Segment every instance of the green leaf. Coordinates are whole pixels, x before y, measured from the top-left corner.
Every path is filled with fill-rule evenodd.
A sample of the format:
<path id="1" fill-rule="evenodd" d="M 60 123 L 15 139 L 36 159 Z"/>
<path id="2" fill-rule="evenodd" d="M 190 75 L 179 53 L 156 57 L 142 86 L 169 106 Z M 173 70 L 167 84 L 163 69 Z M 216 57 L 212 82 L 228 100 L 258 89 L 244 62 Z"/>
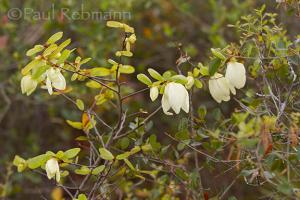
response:
<path id="1" fill-rule="evenodd" d="M 35 68 L 46 65 L 46 62 L 43 60 L 39 59 L 35 59 L 33 60 L 24 67 L 21 71 L 22 75 L 26 75 L 34 68 Z"/>
<path id="2" fill-rule="evenodd" d="M 188 176 L 184 170 L 179 168 L 176 168 L 175 170 L 175 174 L 180 178 L 184 180 L 188 180 L 189 177 Z"/>
<path id="3" fill-rule="evenodd" d="M 195 86 L 199 89 L 201 89 L 203 86 L 202 82 L 198 79 L 194 79 L 195 83 L 194 81 Z"/>
<path id="4" fill-rule="evenodd" d="M 97 167 L 92 170 L 92 174 L 94 175 L 98 175 L 99 174 L 105 169 L 105 165 L 101 165 Z"/>
<path id="5" fill-rule="evenodd" d="M 83 126 L 82 128 L 82 123 L 80 122 L 73 122 L 75 121 L 66 120 L 67 123 L 71 126 L 76 129 L 82 130 Z"/>
<path id="6" fill-rule="evenodd" d="M 52 44 L 61 39 L 63 35 L 63 32 L 58 32 L 56 33 L 49 38 L 46 43 L 47 44 Z"/>
<path id="7" fill-rule="evenodd" d="M 172 75 L 173 74 L 169 71 L 165 71 L 163 74 L 163 78 L 167 79 L 171 77 Z"/>
<path id="8" fill-rule="evenodd" d="M 31 169 L 35 169 L 41 166 L 42 165 L 48 160 L 49 156 L 45 154 L 44 154 L 28 159 L 27 161 L 28 167 Z"/>
<path id="9" fill-rule="evenodd" d="M 186 77 L 182 75 L 174 75 L 176 76 L 172 76 L 171 79 L 172 81 L 176 81 L 174 82 L 180 83 L 185 85 L 188 81 L 187 77 Z"/>
<path id="10" fill-rule="evenodd" d="M 148 72 L 152 78 L 157 79 L 155 80 L 163 81 L 164 79 L 157 71 L 151 68 L 150 69 L 149 67 Z"/>
<path id="11" fill-rule="evenodd" d="M 135 68 L 133 66 L 129 65 L 123 65 L 119 68 L 119 72 L 125 74 L 131 74 L 135 72 Z"/>
<path id="12" fill-rule="evenodd" d="M 65 170 L 63 172 L 62 171 L 60 175 L 62 176 L 60 177 L 66 177 L 70 174 L 69 171 Z"/>
<path id="13" fill-rule="evenodd" d="M 55 153 L 51 151 L 47 151 L 46 154 L 48 157 L 55 157 L 57 155 Z"/>
<path id="14" fill-rule="evenodd" d="M 189 134 L 190 133 L 186 130 L 182 130 L 180 131 L 175 134 L 175 138 L 179 140 L 180 141 L 182 141 L 190 139 Z"/>
<path id="15" fill-rule="evenodd" d="M 100 156 L 102 159 L 107 160 L 113 160 L 114 158 L 113 154 L 111 152 L 104 148 L 99 148 Z"/>
<path id="16" fill-rule="evenodd" d="M 123 56 L 129 57 L 133 56 L 132 52 L 128 51 L 118 51 L 114 54 L 118 57 Z"/>
<path id="17" fill-rule="evenodd" d="M 16 155 L 13 161 L 13 165 L 17 167 L 18 172 L 21 172 L 25 170 L 27 166 L 26 160 L 17 155 Z"/>
<path id="18" fill-rule="evenodd" d="M 214 56 L 222 60 L 226 60 L 226 57 L 221 53 L 219 49 L 217 49 L 211 48 L 211 51 Z"/>
<path id="19" fill-rule="evenodd" d="M 103 76 L 107 76 L 111 74 L 110 69 L 109 69 L 102 67 L 98 67 L 96 68 L 92 68 L 90 71 L 90 75 L 93 76 L 101 76 L 99 77 Z"/>
<path id="20" fill-rule="evenodd" d="M 26 56 L 32 56 L 36 54 L 37 53 L 42 52 L 40 51 L 44 50 L 45 47 L 42 45 L 35 45 L 34 47 L 26 52 Z"/>
<path id="21" fill-rule="evenodd" d="M 43 53 L 43 56 L 46 57 L 53 53 L 58 47 L 56 44 L 54 44 L 50 45 L 48 48 L 47 47 Z"/>
<path id="22" fill-rule="evenodd" d="M 93 58 L 86 58 L 80 62 L 80 65 L 86 64 L 88 62 Z"/>
<path id="23" fill-rule="evenodd" d="M 146 144 L 141 147 L 141 148 L 143 152 L 147 152 L 151 150 L 152 150 L 152 146 L 150 144 Z"/>
<path id="24" fill-rule="evenodd" d="M 219 58 L 215 58 L 210 62 L 209 67 L 209 75 L 212 76 L 215 74 L 221 65 L 221 59 Z"/>
<path id="25" fill-rule="evenodd" d="M 161 145 L 158 141 L 157 143 L 157 139 L 156 135 L 152 134 L 149 138 L 149 142 L 152 147 L 154 151 L 158 151 L 161 147 Z"/>
<path id="26" fill-rule="evenodd" d="M 128 159 L 124 159 L 124 161 L 128 166 L 131 170 L 135 171 L 136 170 L 132 164 Z"/>
<path id="27" fill-rule="evenodd" d="M 66 47 L 71 43 L 71 39 L 67 39 L 67 40 L 60 44 L 54 52 L 52 53 L 51 58 L 55 57 L 59 53 Z"/>
<path id="28" fill-rule="evenodd" d="M 58 64 L 62 64 L 63 63 L 67 60 L 70 55 L 75 49 L 70 50 L 66 49 L 64 51 L 63 49 L 63 53 L 62 51 L 60 58 L 59 56 Z"/>
<path id="29" fill-rule="evenodd" d="M 55 154 L 55 158 L 56 157 L 60 159 L 64 157 L 64 152 L 60 150 L 61 151 L 59 151 Z"/>
<path id="30" fill-rule="evenodd" d="M 13 165 L 16 166 L 20 165 L 18 164 L 24 163 L 27 161 L 21 157 L 17 155 L 16 154 L 13 161 Z"/>
<path id="31" fill-rule="evenodd" d="M 120 146 L 120 148 L 124 150 L 125 149 L 129 146 L 130 142 L 129 138 L 127 137 L 123 137 L 125 138 L 121 138 L 118 142 L 118 143 Z"/>
<path id="32" fill-rule="evenodd" d="M 32 78 L 33 79 L 35 79 L 36 80 L 40 78 L 50 67 L 49 65 L 43 65 L 45 66 L 41 66 L 37 67 L 34 71 L 33 69 Z"/>
<path id="33" fill-rule="evenodd" d="M 78 196 L 78 200 L 87 200 L 87 198 L 85 194 L 79 194 Z"/>
<path id="34" fill-rule="evenodd" d="M 209 75 L 209 71 L 208 67 L 202 65 L 202 63 L 199 63 L 198 66 L 200 68 L 200 72 L 202 76 L 208 76 Z"/>
<path id="35" fill-rule="evenodd" d="M 119 160 L 127 159 L 131 154 L 130 152 L 127 152 L 120 154 L 116 156 L 116 159 Z"/>
<path id="36" fill-rule="evenodd" d="M 259 139 L 257 138 L 242 138 L 238 140 L 239 145 L 244 148 L 247 149 L 251 149 L 255 147 L 259 141 Z"/>
<path id="37" fill-rule="evenodd" d="M 102 87 L 101 84 L 95 81 L 90 80 L 90 82 L 89 80 L 86 84 L 87 87 L 98 89 Z"/>
<path id="38" fill-rule="evenodd" d="M 141 150 L 140 146 L 136 146 L 130 150 L 130 153 L 131 155 L 137 153 Z"/>
<path id="39" fill-rule="evenodd" d="M 76 106 L 77 106 L 79 110 L 83 111 L 85 106 L 84 105 L 83 101 L 81 99 L 77 99 L 76 102 Z"/>
<path id="40" fill-rule="evenodd" d="M 78 153 L 82 150 L 79 148 L 73 148 L 71 149 L 70 149 L 64 152 L 64 157 L 69 158 L 67 159 L 73 158 L 78 155 Z"/>
<path id="41" fill-rule="evenodd" d="M 206 107 L 202 105 L 203 106 L 198 107 L 197 112 L 198 116 L 200 119 L 204 119 L 206 115 L 207 111 Z"/>
<path id="42" fill-rule="evenodd" d="M 79 169 L 76 169 L 74 172 L 77 174 L 81 175 L 85 175 L 90 174 L 90 170 L 91 171 L 87 166 L 83 166 Z"/>
<path id="43" fill-rule="evenodd" d="M 78 137 L 74 139 L 77 141 L 87 141 L 89 139 L 85 136 L 78 136 Z"/>
<path id="44" fill-rule="evenodd" d="M 152 82 L 145 74 L 138 74 L 137 77 L 138 80 L 143 83 L 149 86 L 150 84 L 151 86 Z"/>
<path id="45" fill-rule="evenodd" d="M 107 21 L 106 25 L 109 27 L 116 28 L 123 28 L 124 26 L 124 24 L 120 22 L 116 21 Z"/>

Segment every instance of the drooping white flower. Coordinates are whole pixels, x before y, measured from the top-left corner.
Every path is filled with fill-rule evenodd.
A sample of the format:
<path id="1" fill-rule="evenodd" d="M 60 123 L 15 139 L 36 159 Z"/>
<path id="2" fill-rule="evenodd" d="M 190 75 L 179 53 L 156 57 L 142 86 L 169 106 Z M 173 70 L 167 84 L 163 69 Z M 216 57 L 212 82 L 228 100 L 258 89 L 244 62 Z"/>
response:
<path id="1" fill-rule="evenodd" d="M 53 158 L 49 159 L 46 163 L 45 168 L 47 175 L 48 179 L 50 179 L 54 177 L 55 177 L 56 181 L 59 182 L 60 180 L 60 172 L 59 165 L 57 159 Z"/>
<path id="2" fill-rule="evenodd" d="M 246 71 L 244 66 L 242 63 L 234 62 L 229 62 L 228 64 L 227 62 L 227 67 L 225 76 L 230 84 L 234 87 L 238 89 L 240 89 L 244 87 L 246 82 Z M 235 94 L 234 92 L 233 94 Z"/>
<path id="3" fill-rule="evenodd" d="M 182 108 L 187 114 L 189 111 L 189 95 L 186 89 L 182 84 L 171 82 L 166 85 L 162 99 L 161 104 L 162 102 L 162 107 L 165 114 L 170 115 L 172 115 L 172 113 L 167 111 L 169 111 L 171 107 L 177 115 L 180 111 Z"/>
<path id="4" fill-rule="evenodd" d="M 55 68 L 51 68 L 46 71 L 46 88 L 47 88 L 50 95 L 54 94 L 53 93 L 53 86 L 56 89 L 61 90 L 65 90 L 66 86 L 66 81 L 64 77 L 61 73 L 59 69 Z"/>
<path id="5" fill-rule="evenodd" d="M 230 99 L 230 91 L 234 92 L 235 94 L 235 89 L 232 87 L 230 85 L 228 81 L 222 74 L 217 73 L 209 79 L 209 89 L 210 93 L 215 100 L 219 103 L 220 103 L 223 101 L 229 101 Z"/>
<path id="6" fill-rule="evenodd" d="M 157 86 L 153 86 L 155 87 L 151 87 L 150 90 L 150 97 L 152 101 L 155 101 L 157 98 L 159 94 L 159 91 Z"/>
<path id="7" fill-rule="evenodd" d="M 31 75 L 27 75 L 23 77 L 21 81 L 21 86 L 22 94 L 24 94 L 26 93 L 27 97 L 28 96 L 36 89 L 38 82 L 36 80 L 32 79 Z"/>

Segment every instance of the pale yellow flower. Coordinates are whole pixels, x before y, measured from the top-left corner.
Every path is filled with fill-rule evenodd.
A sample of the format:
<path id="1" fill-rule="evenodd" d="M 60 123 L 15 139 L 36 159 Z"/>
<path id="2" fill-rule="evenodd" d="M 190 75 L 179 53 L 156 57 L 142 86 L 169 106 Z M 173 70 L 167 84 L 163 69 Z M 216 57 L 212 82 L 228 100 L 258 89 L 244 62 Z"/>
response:
<path id="1" fill-rule="evenodd" d="M 246 71 L 244 66 L 242 63 L 234 62 L 229 62 L 228 64 L 227 62 L 227 67 L 225 76 L 230 84 L 234 87 L 238 89 L 240 89 L 244 87 L 246 82 Z"/>
<path id="2" fill-rule="evenodd" d="M 60 90 L 65 90 L 66 88 L 66 81 L 64 77 L 61 73 L 59 69 L 55 68 L 51 68 L 46 71 L 46 88 L 47 88 L 50 95 L 54 94 L 53 93 L 53 88 Z"/>
<path id="3" fill-rule="evenodd" d="M 217 73 L 209 79 L 209 90 L 212 97 L 219 103 L 220 103 L 223 101 L 229 101 L 230 99 L 230 93 L 231 87 L 228 81 L 222 74 Z M 235 90 L 234 91 L 235 93 Z"/>
<path id="4" fill-rule="evenodd" d="M 171 82 L 166 85 L 162 99 L 161 104 L 162 102 L 162 107 L 165 114 L 170 115 L 172 115 L 172 113 L 168 111 L 172 108 L 176 114 L 178 114 L 182 108 L 187 114 L 189 111 L 189 95 L 186 89 L 182 84 Z"/>
<path id="5" fill-rule="evenodd" d="M 59 182 L 60 180 L 60 172 L 59 165 L 57 159 L 53 158 L 49 159 L 46 163 L 45 168 L 47 175 L 48 179 L 54 178 L 55 176 L 56 181 Z"/>
<path id="6" fill-rule="evenodd" d="M 23 77 L 21 81 L 21 86 L 22 94 L 24 94 L 26 93 L 27 97 L 28 96 L 36 89 L 38 82 L 36 80 L 32 79 L 31 75 L 27 75 Z"/>

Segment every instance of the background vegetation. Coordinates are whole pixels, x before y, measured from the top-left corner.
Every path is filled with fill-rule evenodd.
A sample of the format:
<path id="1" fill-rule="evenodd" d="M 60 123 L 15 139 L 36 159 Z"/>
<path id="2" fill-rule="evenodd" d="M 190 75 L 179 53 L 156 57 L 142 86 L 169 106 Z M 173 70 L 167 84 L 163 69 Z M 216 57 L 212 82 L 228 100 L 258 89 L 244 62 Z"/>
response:
<path id="1" fill-rule="evenodd" d="M 128 62 L 136 68 L 136 74 L 143 73 L 150 67 L 161 73 L 170 69 L 176 70 L 176 62 L 184 52 L 191 57 L 191 62 L 196 64 L 200 62 L 208 66 L 211 61 L 211 48 L 224 48 L 232 43 L 236 43 L 241 57 L 246 57 L 242 51 L 248 51 L 247 57 L 256 58 L 260 51 L 267 42 L 274 43 L 272 47 L 266 45 L 264 51 L 269 49 L 273 58 L 262 65 L 275 69 L 266 75 L 277 97 L 287 104 L 281 114 L 275 112 L 277 104 L 266 96 L 255 95 L 267 93 L 262 75 L 257 68 L 258 63 L 250 59 L 242 59 L 247 69 L 248 79 L 248 87 L 239 92 L 236 99 L 226 103 L 218 104 L 212 99 L 203 80 L 204 88 L 193 95 L 196 136 L 189 136 L 188 122 L 190 118 L 185 114 L 169 117 L 160 112 L 140 130 L 150 142 L 156 153 L 144 159 L 144 165 L 155 166 L 161 170 L 160 174 L 154 178 L 148 177 L 144 183 L 137 179 L 130 179 L 122 185 L 122 192 L 103 194 L 103 198 L 152 199 L 195 199 L 199 198 L 248 199 L 288 199 L 299 198 L 299 161 L 298 140 L 300 120 L 299 81 L 299 39 L 300 23 L 299 2 L 289 1 L 279 4 L 274 1 L 235 0 L 231 1 L 219 0 L 136 0 L 54 1 L 27 1 L 1 0 L 0 5 L 0 132 L 0 175 L 0 196 L 5 199 L 50 199 L 55 184 L 39 174 L 30 171 L 20 174 L 12 164 L 15 154 L 30 158 L 50 150 L 55 152 L 76 147 L 87 150 L 89 146 L 84 142 L 73 139 L 83 135 L 81 131 L 68 126 L 65 119 L 75 120 L 81 119 L 81 114 L 71 102 L 60 96 L 49 96 L 47 92 L 39 91 L 28 97 L 20 93 L 21 69 L 31 60 L 25 56 L 25 52 L 37 43 L 42 43 L 53 34 L 59 31 L 64 31 L 64 38 L 72 38 L 71 48 L 76 48 L 76 54 L 84 58 L 89 57 L 94 58 L 85 66 L 107 66 L 107 61 L 121 45 L 120 33 L 105 27 L 106 20 L 81 20 L 69 19 L 61 13 L 61 8 L 67 8 L 72 12 L 84 10 L 89 11 L 103 11 L 130 12 L 130 19 L 118 20 L 134 27 L 138 39 L 134 47 L 134 56 Z M 149 100 L 149 95 L 146 91 L 127 100 L 127 108 L 139 113 L 139 117 L 145 118 L 149 112 L 159 107 L 160 101 L 153 103 Z M 83 82 L 73 82 L 70 97 L 83 99 L 87 105 L 92 104 L 96 91 L 86 87 Z M 37 20 L 31 15 L 15 20 L 8 15 L 11 8 L 30 9 L 45 13 L 50 12 L 50 19 Z M 273 16 L 268 16 L 269 29 L 260 30 L 254 19 L 260 20 L 260 15 L 253 9 L 260 9 L 264 3 L 266 5 L 264 13 L 276 13 L 275 21 L 282 26 L 282 30 L 277 30 L 272 20 Z M 95 111 L 110 124 L 117 120 L 108 103 L 97 107 Z M 260 31 L 264 33 L 261 47 L 251 51 L 241 46 L 248 43 L 248 39 Z M 145 88 L 136 80 L 136 76 L 126 76 L 121 79 L 130 85 L 129 92 Z M 206 153 L 197 157 L 199 166 L 195 167 L 193 158 L 195 149 Z M 230 132 L 247 135 L 240 138 L 232 137 Z M 184 70 L 189 68 L 189 62 L 179 66 Z M 292 83 L 291 64 L 296 78 Z M 137 141 L 129 137 L 131 146 Z M 252 14 L 254 18 L 240 18 Z M 294 53 L 285 51 L 290 46 Z M 81 179 L 75 176 L 75 182 Z M 201 175 L 201 185 L 198 184 Z M 199 176 L 195 169 L 200 171 Z M 54 4 L 54 16 L 52 12 Z"/>

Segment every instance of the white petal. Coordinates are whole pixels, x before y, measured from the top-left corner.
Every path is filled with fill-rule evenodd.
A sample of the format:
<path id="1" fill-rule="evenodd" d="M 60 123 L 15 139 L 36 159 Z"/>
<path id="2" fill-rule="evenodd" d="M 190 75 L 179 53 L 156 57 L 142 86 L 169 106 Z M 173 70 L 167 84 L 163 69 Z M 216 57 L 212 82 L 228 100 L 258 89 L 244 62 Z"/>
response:
<path id="1" fill-rule="evenodd" d="M 225 77 L 227 78 L 231 85 L 232 85 L 238 89 L 240 89 L 244 87 L 246 82 L 246 71 L 244 66 L 242 63 L 234 62 L 229 62 L 227 65 L 227 67 Z"/>
<path id="2" fill-rule="evenodd" d="M 59 90 L 65 90 L 66 86 L 66 82 L 64 77 L 58 69 L 51 77 L 51 80 L 53 87 Z"/>
<path id="3" fill-rule="evenodd" d="M 26 93 L 27 97 L 28 96 L 36 89 L 38 83 L 37 82 L 37 81 L 32 79 L 31 75 L 27 75 L 23 77 L 21 81 L 21 86 L 22 94 Z"/>
<path id="4" fill-rule="evenodd" d="M 51 82 L 48 76 L 47 75 L 46 82 L 46 87 L 48 91 L 48 92 L 51 96 L 53 94 L 53 90 L 52 87 Z"/>
<path id="5" fill-rule="evenodd" d="M 166 115 L 174 115 L 172 113 L 168 112 L 170 108 L 170 106 L 167 98 L 165 94 L 164 94 L 161 101 L 162 105 L 163 111 Z"/>
<path id="6" fill-rule="evenodd" d="M 60 173 L 59 169 L 56 173 L 56 181 L 59 182 L 60 180 Z"/>
<path id="7" fill-rule="evenodd" d="M 169 103 L 171 107 L 177 115 L 179 113 L 182 106 L 185 102 L 186 95 L 186 91 L 185 87 L 181 84 L 177 83 L 169 83 L 168 86 L 167 95 Z"/>
<path id="8" fill-rule="evenodd" d="M 235 95 L 236 95 L 236 90 L 234 86 L 230 83 L 228 79 L 227 78 L 229 88 L 232 94 Z"/>
<path id="9" fill-rule="evenodd" d="M 150 97 L 152 101 L 155 101 L 157 98 L 159 94 L 159 92 L 158 87 L 151 87 L 150 90 Z"/>
<path id="10" fill-rule="evenodd" d="M 230 91 L 231 89 L 229 88 L 233 88 L 234 90 L 235 93 L 235 90 L 230 84 L 226 78 L 224 77 L 223 77 L 219 79 L 217 83 L 218 83 L 218 87 L 219 86 L 222 88 L 223 94 L 222 100 L 225 101 L 229 101 L 230 99 Z"/>
<path id="11" fill-rule="evenodd" d="M 47 175 L 48 179 L 54 178 L 52 177 L 55 175 L 52 174 L 47 166 L 47 164 L 45 168 Z"/>
<path id="12" fill-rule="evenodd" d="M 50 179 L 54 177 L 57 173 L 58 171 L 59 173 L 59 168 L 58 161 L 54 158 L 49 159 L 46 163 L 45 168 L 47 175 L 48 179 Z"/>
<path id="13" fill-rule="evenodd" d="M 217 86 L 216 85 L 216 80 L 210 79 L 209 82 L 209 89 L 210 93 L 214 100 L 218 102 L 219 103 L 221 103 L 222 99 L 222 94 L 220 94 L 220 92 Z"/>
<path id="14" fill-rule="evenodd" d="M 217 72 L 209 81 L 209 90 L 212 97 L 219 103 L 221 103 L 221 101 L 228 101 L 230 98 L 230 87 L 228 83 L 226 78 L 224 78 L 222 74 L 218 74 Z"/>
<path id="15" fill-rule="evenodd" d="M 189 95 L 187 91 L 186 90 L 186 95 L 184 103 L 182 106 L 182 108 L 187 114 L 189 111 Z"/>

